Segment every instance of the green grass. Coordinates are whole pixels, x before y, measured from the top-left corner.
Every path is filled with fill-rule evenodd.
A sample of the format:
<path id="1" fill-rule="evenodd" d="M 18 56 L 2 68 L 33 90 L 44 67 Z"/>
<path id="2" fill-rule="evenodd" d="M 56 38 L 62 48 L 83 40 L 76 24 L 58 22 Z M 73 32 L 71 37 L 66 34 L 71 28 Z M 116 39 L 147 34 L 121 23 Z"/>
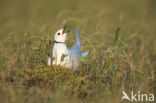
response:
<path id="1" fill-rule="evenodd" d="M 79 0 L 75 1 L 69 0 L 49 0 L 45 1 L 39 0 L 24 0 L 26 1 L 18 0 L 11 1 L 7 0 L 1 0 L 0 7 L 0 101 L 3 103 L 50 103 L 54 102 L 77 103 L 121 103 L 122 92 L 123 90 L 129 93 L 133 90 L 137 93 L 139 91 L 146 93 L 156 93 L 155 75 L 156 71 L 156 34 L 155 9 L 154 0 L 120 0 L 116 1 L 110 0 L 109 1 L 105 0 Z M 57 66 L 47 67 L 46 64 L 48 54 L 51 55 L 51 49 L 53 46 L 53 41 L 54 33 L 66 24 L 70 25 L 71 30 L 67 39 L 67 46 L 70 47 L 75 41 L 75 27 L 79 27 L 81 39 L 87 37 L 85 41 L 82 44 L 82 51 L 88 50 L 89 52 L 88 56 L 84 59 L 80 58 L 83 63 L 76 72 L 65 68 Z M 120 28 L 119 32 L 116 28 Z M 124 103 L 129 102 L 125 100 Z"/>

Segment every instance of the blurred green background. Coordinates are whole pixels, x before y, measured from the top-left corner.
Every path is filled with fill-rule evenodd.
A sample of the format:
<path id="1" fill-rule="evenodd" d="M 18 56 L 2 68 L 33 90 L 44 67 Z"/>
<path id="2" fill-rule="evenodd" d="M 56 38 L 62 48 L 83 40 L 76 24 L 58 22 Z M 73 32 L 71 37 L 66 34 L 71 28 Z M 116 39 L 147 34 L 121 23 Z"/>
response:
<path id="1" fill-rule="evenodd" d="M 6 0 L 1 0 L 0 7 L 0 38 L 1 44 L 6 43 L 10 41 L 12 43 L 8 43 L 10 46 L 14 44 L 14 41 L 18 41 L 21 42 L 24 34 L 25 30 L 29 28 L 31 32 L 31 34 L 36 36 L 41 35 L 48 35 L 49 37 L 54 35 L 55 31 L 62 27 L 66 23 L 72 24 L 72 26 L 79 26 L 80 30 L 84 30 L 84 33 L 89 32 L 93 33 L 98 31 L 99 32 L 112 33 L 115 27 L 120 26 L 124 30 L 128 30 L 129 34 L 138 30 L 138 29 L 146 29 L 151 32 L 147 34 L 149 35 L 153 34 L 155 25 L 155 0 L 130 0 L 124 1 L 126 0 L 120 0 L 116 1 L 112 0 L 106 1 L 108 0 L 76 0 L 78 1 L 70 0 L 45 0 L 47 1 L 39 0 L 38 1 L 32 0 L 16 0 L 12 1 Z M 126 33 L 123 35 L 127 35 Z M 45 33 L 48 32 L 49 34 Z"/>
<path id="2" fill-rule="evenodd" d="M 75 27 L 79 27 L 81 39 L 82 38 L 88 37 L 82 45 L 82 51 L 89 50 L 89 54 L 87 58 L 90 62 L 81 68 L 87 68 L 87 73 L 94 79 L 85 79 L 85 84 L 81 83 L 78 85 L 74 85 L 72 89 L 75 90 L 75 94 L 80 95 L 78 96 L 72 95 L 72 101 L 68 96 L 64 101 L 69 102 L 104 102 L 108 103 L 121 102 L 121 94 L 123 89 L 129 91 L 133 89 L 137 89 L 151 93 L 155 93 L 156 53 L 156 5 L 156 0 L 0 0 L 0 73 L 0 99 L 5 103 L 13 102 L 17 103 L 26 102 L 32 103 L 36 102 L 49 103 L 53 101 L 53 98 L 59 100 L 60 94 L 64 94 L 62 92 L 51 94 L 50 90 L 46 91 L 37 87 L 31 88 L 27 91 L 23 90 L 21 86 L 17 85 L 18 81 L 15 79 L 19 70 L 23 69 L 30 68 L 28 64 L 32 59 L 30 55 L 34 55 L 32 49 L 39 48 L 40 58 L 41 64 L 34 64 L 34 69 L 40 65 L 43 65 L 47 58 L 44 47 L 48 42 L 48 40 L 53 40 L 54 33 L 66 24 L 70 25 L 71 31 L 68 36 L 67 43 L 68 47 L 74 43 L 75 39 Z M 119 36 L 116 44 L 112 50 L 112 45 L 115 35 L 116 29 L 120 27 Z M 45 68 L 41 68 L 38 72 L 43 70 L 44 77 L 42 74 L 33 74 L 37 76 L 43 76 L 41 79 L 45 80 L 51 83 L 51 79 L 44 78 L 47 72 Z M 80 81 L 84 79 L 82 75 L 74 75 L 73 81 L 80 80 Z M 78 98 L 81 94 L 85 94 L 87 92 L 89 98 L 82 99 Z M 28 82 L 22 77 L 22 82 Z M 13 83 L 7 78 L 13 78 Z M 77 89 L 81 84 L 82 86 L 81 90 Z M 68 87 L 67 92 L 72 93 Z M 61 84 L 64 89 L 67 86 Z M 29 49 L 28 43 L 32 45 Z M 28 69 L 28 74 L 31 74 L 30 70 Z M 25 96 L 24 100 L 19 98 Z M 95 89 L 87 89 L 92 87 Z M 90 94 L 94 94 L 94 96 L 90 96 Z M 46 43 L 43 43 L 44 39 Z M 65 81 L 69 82 L 70 80 Z"/>

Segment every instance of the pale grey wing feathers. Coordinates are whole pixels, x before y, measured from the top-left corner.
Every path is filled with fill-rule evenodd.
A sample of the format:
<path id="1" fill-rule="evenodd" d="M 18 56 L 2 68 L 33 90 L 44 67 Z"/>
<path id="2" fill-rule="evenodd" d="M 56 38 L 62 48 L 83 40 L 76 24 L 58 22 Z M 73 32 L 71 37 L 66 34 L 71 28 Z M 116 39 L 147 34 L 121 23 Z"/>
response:
<path id="1" fill-rule="evenodd" d="M 77 39 L 76 44 L 81 50 L 81 43 L 79 31 L 77 27 L 76 28 L 76 35 Z"/>
<path id="2" fill-rule="evenodd" d="M 88 55 L 88 51 L 85 52 L 81 54 L 82 57 L 86 57 Z"/>
<path id="3" fill-rule="evenodd" d="M 70 48 L 67 49 L 69 50 L 73 50 L 74 49 L 75 50 L 76 49 L 80 51 L 81 51 L 81 42 L 78 28 L 76 28 L 76 43 Z"/>
<path id="4" fill-rule="evenodd" d="M 81 62 L 79 60 L 79 56 L 85 57 L 86 55 L 87 57 L 88 51 L 83 53 L 81 51 L 81 42 L 78 28 L 76 28 L 76 43 L 70 48 L 68 48 L 68 51 L 70 56 L 73 63 L 72 62 L 73 66 L 72 64 L 73 68 L 77 68 Z"/>
<path id="5" fill-rule="evenodd" d="M 81 44 L 79 32 L 78 28 L 76 28 L 76 43 L 70 48 L 68 48 L 68 49 L 72 56 L 81 56 Z"/>
<path id="6" fill-rule="evenodd" d="M 76 43 L 70 48 L 68 48 L 69 51 L 71 55 L 75 57 L 76 56 L 80 56 L 84 57 L 88 55 L 88 51 L 87 51 L 83 53 L 81 51 L 81 43 L 79 31 L 77 27 L 76 28 Z"/>

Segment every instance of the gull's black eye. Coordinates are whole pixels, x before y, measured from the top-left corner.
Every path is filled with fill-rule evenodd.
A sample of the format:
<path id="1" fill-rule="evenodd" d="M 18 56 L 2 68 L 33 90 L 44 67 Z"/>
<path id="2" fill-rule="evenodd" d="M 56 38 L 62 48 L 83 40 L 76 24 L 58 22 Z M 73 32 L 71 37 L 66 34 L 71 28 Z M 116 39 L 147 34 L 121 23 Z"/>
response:
<path id="1" fill-rule="evenodd" d="M 60 33 L 57 34 L 60 35 Z"/>

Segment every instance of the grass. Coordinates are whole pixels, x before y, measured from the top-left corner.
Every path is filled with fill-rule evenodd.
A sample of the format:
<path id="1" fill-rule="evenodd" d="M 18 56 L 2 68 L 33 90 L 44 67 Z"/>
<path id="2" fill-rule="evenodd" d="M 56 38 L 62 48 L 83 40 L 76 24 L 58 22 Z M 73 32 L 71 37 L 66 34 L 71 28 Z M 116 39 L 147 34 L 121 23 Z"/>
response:
<path id="1" fill-rule="evenodd" d="M 62 1 L 60 0 L 50 0 L 44 1 L 40 0 L 36 1 L 30 0 L 23 1 L 19 0 L 12 1 L 6 0 L 2 0 L 0 4 L 0 10 L 1 14 L 0 17 L 0 101 L 3 103 L 48 103 L 54 102 L 77 103 L 87 103 L 85 102 L 94 103 L 121 103 L 122 92 L 124 89 L 129 95 L 132 90 L 137 93 L 139 91 L 143 93 L 156 93 L 155 75 L 156 71 L 156 34 L 155 9 L 154 0 L 130 0 L 126 1 L 122 0 L 115 1 L 111 0 L 110 1 L 102 0 L 97 1 L 89 0 L 81 0 L 77 1 L 67 0 Z M 82 45 L 82 51 L 88 50 L 89 52 L 88 56 L 84 59 L 80 58 L 84 62 L 77 71 L 72 71 L 66 68 L 55 66 L 50 67 L 46 66 L 47 57 L 51 54 L 51 49 L 53 46 L 53 41 L 54 33 L 66 24 L 70 25 L 71 31 L 68 36 L 67 41 L 67 46 L 70 47 L 75 41 L 75 27 L 79 27 L 81 38 L 86 38 Z M 126 103 L 129 101 L 122 101 Z"/>

